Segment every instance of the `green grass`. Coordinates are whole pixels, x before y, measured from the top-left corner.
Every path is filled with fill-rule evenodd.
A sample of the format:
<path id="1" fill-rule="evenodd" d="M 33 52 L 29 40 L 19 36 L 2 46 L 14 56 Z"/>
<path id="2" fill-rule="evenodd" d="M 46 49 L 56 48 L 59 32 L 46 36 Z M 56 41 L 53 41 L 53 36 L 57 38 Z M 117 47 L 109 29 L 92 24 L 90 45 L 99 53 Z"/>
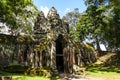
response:
<path id="1" fill-rule="evenodd" d="M 93 72 L 87 71 L 87 75 L 90 76 L 100 76 L 98 77 L 102 76 L 100 77 L 104 76 L 103 77 L 116 75 L 120 75 L 120 73 L 110 72 L 101 71 Z"/>
<path id="2" fill-rule="evenodd" d="M 31 76 L 22 74 L 14 73 L 9 73 L 1 71 L 0 72 L 0 76 L 12 76 L 12 80 L 57 80 L 57 78 L 55 77 L 48 78 L 43 76 Z"/>
<path id="3" fill-rule="evenodd" d="M 115 53 L 109 53 L 101 57 L 96 61 L 98 62 L 96 62 L 90 66 L 88 66 L 86 70 L 87 74 L 86 76 L 89 77 L 96 77 L 103 78 L 105 80 L 120 80 L 120 66 L 116 66 L 119 65 L 120 64 L 118 60 L 117 62 L 116 59 L 120 58 L 118 57 L 120 56 Z M 119 58 L 114 57 L 116 56 Z M 117 65 L 115 65 L 116 63 Z"/>
<path id="4" fill-rule="evenodd" d="M 96 78 L 94 77 L 101 78 L 104 80 L 120 80 L 120 73 L 112 72 L 101 71 L 93 72 L 88 71 L 87 74 L 86 78 L 87 77 L 92 77 Z"/>
<path id="5" fill-rule="evenodd" d="M 86 72 L 87 70 L 87 77 L 97 77 L 104 78 L 106 80 L 120 80 L 120 68 L 118 67 L 119 68 L 115 67 L 104 67 L 101 65 L 97 64 L 97 65 L 87 67 Z"/>
<path id="6" fill-rule="evenodd" d="M 50 80 L 50 78 L 46 78 L 41 76 L 32 76 L 34 77 L 30 76 L 26 76 L 22 75 L 23 76 L 12 76 L 12 80 Z"/>
<path id="7" fill-rule="evenodd" d="M 28 76 L 22 75 L 18 74 L 20 75 L 10 75 L 8 76 L 12 76 L 12 80 L 57 80 L 57 78 L 56 77 L 46 78 L 48 77 L 38 76 Z"/>
<path id="8" fill-rule="evenodd" d="M 120 68 L 118 67 L 101 67 L 95 66 L 91 66 L 87 68 L 87 71 L 98 73 L 96 72 L 107 72 L 107 73 L 111 72 L 116 73 L 120 73 Z"/>
<path id="9" fill-rule="evenodd" d="M 56 77 L 48 78 L 41 76 L 27 76 L 21 75 L 23 76 L 12 76 L 12 80 L 57 80 L 57 78 Z"/>

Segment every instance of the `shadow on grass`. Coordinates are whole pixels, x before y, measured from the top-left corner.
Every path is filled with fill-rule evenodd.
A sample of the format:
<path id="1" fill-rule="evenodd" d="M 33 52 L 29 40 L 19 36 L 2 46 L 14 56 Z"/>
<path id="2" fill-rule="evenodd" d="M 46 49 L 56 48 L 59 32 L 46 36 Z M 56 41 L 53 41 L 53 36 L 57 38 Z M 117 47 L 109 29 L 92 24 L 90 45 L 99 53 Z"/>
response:
<path id="1" fill-rule="evenodd" d="M 120 67 L 116 67 L 112 66 L 111 68 L 111 66 L 107 67 L 105 67 L 101 65 L 96 65 L 92 66 L 87 67 L 87 69 L 85 70 L 92 72 L 96 72 L 96 73 L 100 71 L 107 72 L 113 72 L 120 73 Z"/>
<path id="2" fill-rule="evenodd" d="M 51 80 L 57 80 L 57 78 L 58 77 L 54 76 L 49 79 Z"/>

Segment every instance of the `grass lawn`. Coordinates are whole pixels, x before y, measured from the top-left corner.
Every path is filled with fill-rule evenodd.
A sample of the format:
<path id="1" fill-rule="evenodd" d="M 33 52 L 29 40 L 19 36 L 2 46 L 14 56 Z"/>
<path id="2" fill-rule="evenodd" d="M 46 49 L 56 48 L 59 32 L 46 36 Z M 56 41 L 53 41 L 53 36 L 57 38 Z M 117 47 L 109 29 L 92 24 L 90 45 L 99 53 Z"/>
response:
<path id="1" fill-rule="evenodd" d="M 35 77 L 21 75 L 22 76 L 12 76 L 12 80 L 49 80 L 51 79 L 47 78 L 39 76 L 33 76 Z"/>
<path id="2" fill-rule="evenodd" d="M 48 78 L 41 76 L 30 76 L 20 75 L 16 74 L 18 75 L 9 75 L 7 76 L 12 76 L 12 80 L 57 80 L 57 78 L 56 77 Z"/>
<path id="3" fill-rule="evenodd" d="M 104 67 L 100 65 L 93 65 L 95 66 L 91 66 L 87 68 L 87 77 L 99 77 L 104 79 L 105 80 L 120 80 L 120 68 L 112 67 Z"/>
<path id="4" fill-rule="evenodd" d="M 95 63 L 88 67 L 87 67 L 86 71 L 87 69 L 87 76 L 90 77 L 97 77 L 104 78 L 104 80 L 120 80 L 120 66 L 116 66 L 113 64 L 120 64 L 119 61 L 120 63 L 119 59 L 119 55 L 115 53 L 109 53 L 99 58 L 96 63 Z M 103 64 L 107 63 L 108 64 L 109 62 L 109 65 L 106 66 Z M 114 61 L 112 63 L 109 61 L 108 60 Z M 116 55 L 117 57 L 118 58 L 115 57 Z M 115 60 L 118 59 L 117 61 Z M 113 58 L 114 57 L 116 58 Z"/>
<path id="5" fill-rule="evenodd" d="M 23 76 L 12 76 L 12 80 L 57 80 L 57 78 L 56 77 L 48 78 L 40 76 L 32 76 L 34 77 L 30 76 L 26 76 L 22 75 Z"/>
<path id="6" fill-rule="evenodd" d="M 120 73 L 112 72 L 101 71 L 93 72 L 87 71 L 87 77 L 94 77 L 103 78 L 105 80 L 120 80 Z"/>
<path id="7" fill-rule="evenodd" d="M 12 76 L 12 80 L 57 80 L 57 78 L 55 77 L 48 78 L 41 76 L 31 76 L 22 74 L 14 73 L 9 73 L 0 71 L 0 76 Z"/>

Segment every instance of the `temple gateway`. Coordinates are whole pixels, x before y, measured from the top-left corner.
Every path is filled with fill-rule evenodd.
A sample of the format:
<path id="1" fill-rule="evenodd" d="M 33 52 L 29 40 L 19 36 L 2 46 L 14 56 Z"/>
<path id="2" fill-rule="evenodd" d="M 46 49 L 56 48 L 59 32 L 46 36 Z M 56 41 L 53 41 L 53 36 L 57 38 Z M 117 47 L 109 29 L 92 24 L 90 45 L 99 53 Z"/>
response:
<path id="1" fill-rule="evenodd" d="M 53 6 L 48 13 L 47 17 L 46 19 L 42 11 L 38 14 L 37 19 L 35 23 L 34 30 L 34 37 L 38 43 L 38 45 L 43 44 L 45 46 L 46 44 L 46 48 L 44 49 L 43 49 L 42 53 L 38 50 L 37 52 L 34 52 L 38 54 L 45 54 L 42 58 L 43 64 L 38 65 L 41 66 L 50 66 L 55 68 L 59 71 L 73 72 L 72 71 L 72 69 L 74 61 L 74 49 L 70 44 L 71 42 L 69 38 L 69 24 L 64 20 L 60 19 L 59 14 L 58 14 L 56 9 Z M 44 59 L 47 58 L 47 60 Z M 45 42 L 46 41 L 48 42 Z"/>

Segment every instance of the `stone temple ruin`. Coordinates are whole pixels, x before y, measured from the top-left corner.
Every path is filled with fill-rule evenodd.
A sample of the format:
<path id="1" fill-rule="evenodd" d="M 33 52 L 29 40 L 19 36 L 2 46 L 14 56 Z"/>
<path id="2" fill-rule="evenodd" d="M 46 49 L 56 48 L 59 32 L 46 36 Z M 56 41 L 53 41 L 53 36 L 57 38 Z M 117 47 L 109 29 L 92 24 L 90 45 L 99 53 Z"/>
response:
<path id="1" fill-rule="evenodd" d="M 33 68 L 46 67 L 46 66 L 54 69 L 58 71 L 61 71 L 72 72 L 73 58 L 73 48 L 68 44 L 70 43 L 69 36 L 69 27 L 68 23 L 64 20 L 60 19 L 60 17 L 57 11 L 53 6 L 48 13 L 47 17 L 45 17 L 43 12 L 42 11 L 37 15 L 33 30 L 33 34 L 31 35 L 21 35 L 15 36 L 5 35 L 1 35 L 0 48 L 0 57 L 2 62 L 0 62 L 0 66 L 5 66 L 15 62 L 15 63 L 29 66 Z M 7 51 L 9 48 L 9 52 Z M 5 39 L 6 41 L 6 42 L 4 41 Z M 7 54 L 8 53 L 10 54 Z"/>
<path id="2" fill-rule="evenodd" d="M 81 56 L 81 55 L 85 56 L 83 54 L 84 50 L 84 46 L 83 49 L 80 43 L 79 46 L 80 48 L 74 46 L 78 43 L 74 43 L 69 37 L 69 25 L 66 21 L 64 18 L 64 20 L 60 19 L 59 15 L 54 7 L 52 7 L 48 13 L 47 17 L 45 17 L 43 12 L 42 11 L 37 15 L 34 27 L 33 34 L 31 35 L 19 35 L 17 36 L 3 35 L 1 40 L 0 47 L 0 57 L 1 59 L 0 66 L 5 66 L 11 64 L 9 63 L 14 63 L 21 64 L 29 66 L 33 68 L 46 67 L 46 66 L 54 69 L 60 72 L 67 72 L 72 73 L 73 71 L 73 65 L 75 64 L 80 65 L 82 59 Z M 90 62 L 89 60 L 87 61 L 89 58 L 88 56 L 87 58 L 85 62 Z M 90 51 L 89 52 L 89 54 L 92 54 Z M 9 53 L 7 50 L 7 49 L 9 49 Z M 10 37 L 12 38 L 9 39 L 9 36 Z M 6 49 L 6 52 L 4 52 L 5 50 Z M 6 41 L 6 42 L 4 41 L 5 39 Z M 90 60 L 93 61 L 95 60 Z M 8 38 L 8 42 L 7 41 Z M 92 59 L 94 59 L 93 57 Z M 10 54 L 7 54 L 8 53 Z"/>
<path id="3" fill-rule="evenodd" d="M 48 13 L 47 17 L 46 19 L 43 13 L 44 12 L 40 12 L 37 17 L 37 19 L 35 23 L 34 32 L 34 38 L 35 38 L 37 42 L 38 40 L 38 45 L 44 45 L 44 47 L 45 49 L 42 48 L 40 51 L 41 51 L 42 49 L 42 53 L 40 52 L 40 54 L 45 54 L 46 53 L 45 59 L 46 58 L 48 57 L 49 59 L 43 62 L 44 63 L 40 65 L 44 65 L 43 64 L 46 66 L 54 66 L 52 67 L 57 68 L 58 71 L 62 71 L 66 70 L 67 72 L 71 72 L 69 71 L 71 67 L 71 71 L 72 70 L 73 58 L 73 53 L 72 49 L 68 43 L 70 42 L 68 38 L 69 36 L 69 28 L 68 24 L 65 20 L 61 20 L 58 13 L 57 12 L 57 11 L 53 6 Z M 36 53 L 39 54 L 39 50 L 36 50 Z M 40 60 L 44 60 L 43 58 Z M 45 46 L 46 44 L 46 48 Z"/>

